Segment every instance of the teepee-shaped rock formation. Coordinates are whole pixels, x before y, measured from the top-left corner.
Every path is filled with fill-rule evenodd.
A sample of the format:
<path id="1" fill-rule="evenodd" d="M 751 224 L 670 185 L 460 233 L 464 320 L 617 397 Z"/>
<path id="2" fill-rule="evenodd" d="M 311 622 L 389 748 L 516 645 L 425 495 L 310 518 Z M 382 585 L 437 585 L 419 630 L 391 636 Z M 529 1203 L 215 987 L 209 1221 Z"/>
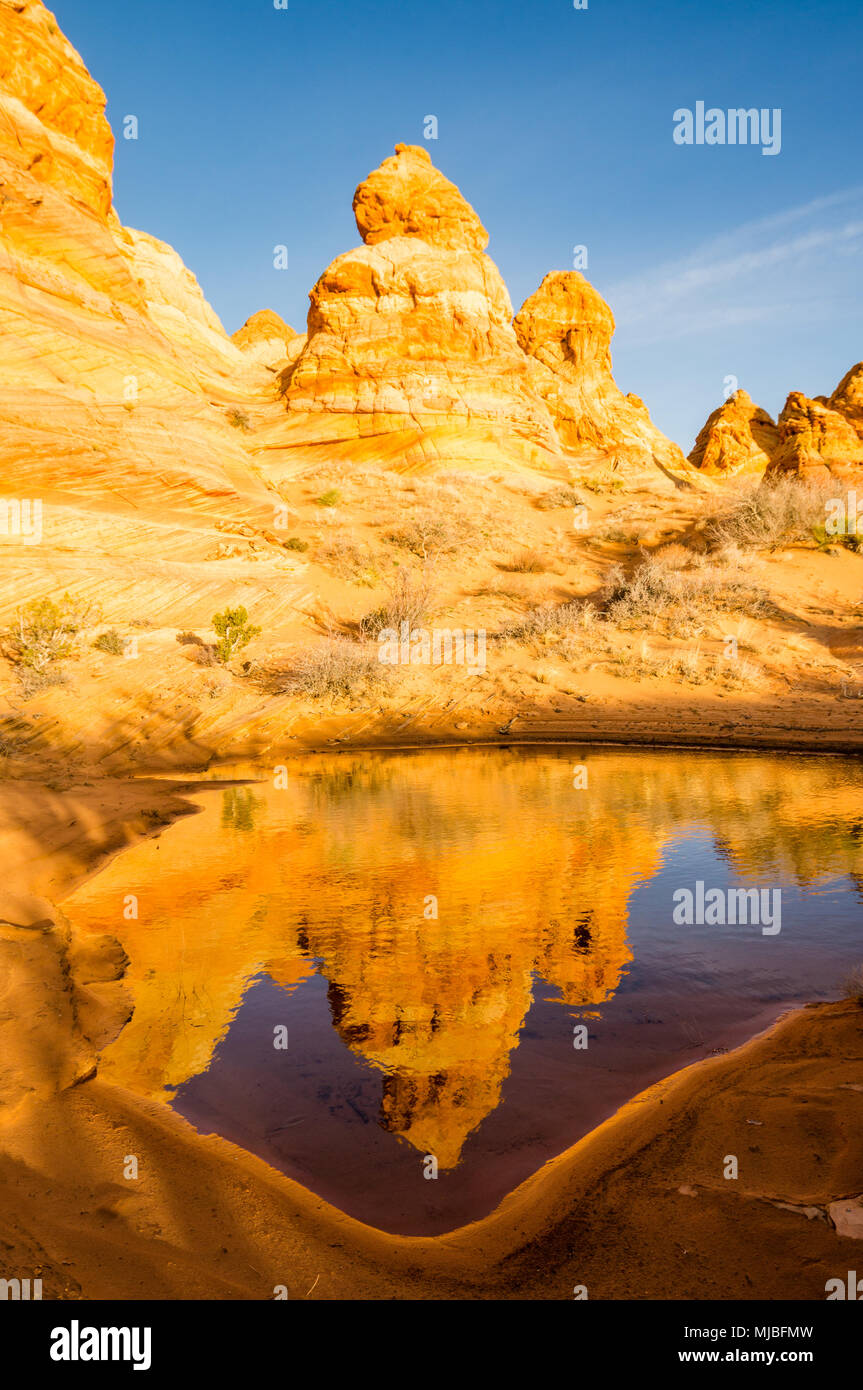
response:
<path id="1" fill-rule="evenodd" d="M 711 414 L 700 432 L 689 456 L 689 462 L 707 474 L 727 477 L 744 472 L 765 472 L 779 443 L 780 431 L 770 415 L 754 403 L 746 391 L 739 389 Z"/>
<path id="2" fill-rule="evenodd" d="M 614 323 L 609 308 L 580 276 L 551 276 L 513 322 L 512 306 L 500 273 L 485 251 L 488 233 L 459 190 L 434 167 L 425 148 L 402 145 L 358 187 L 352 204 L 364 245 L 335 259 L 311 291 L 307 341 L 284 379 L 288 420 L 286 442 L 295 449 L 348 459 L 386 461 L 407 467 L 445 463 L 451 466 L 530 467 L 564 476 L 574 465 L 619 462 L 621 451 L 650 466 L 654 480 L 667 487 L 666 469 L 688 473 L 682 453 L 652 426 L 643 405 L 619 392 L 611 377 L 608 347 Z"/>
<path id="3" fill-rule="evenodd" d="M 681 450 L 652 425 L 647 409 L 638 397 L 624 394 L 612 379 L 610 345 L 615 326 L 612 311 L 599 293 L 577 271 L 551 273 L 544 278 L 538 290 L 526 301 L 513 323 L 517 338 L 524 352 L 533 359 L 535 387 L 550 410 L 561 445 L 571 455 L 609 456 L 626 477 L 638 471 L 656 477 L 656 469 L 684 475 L 688 469 Z"/>

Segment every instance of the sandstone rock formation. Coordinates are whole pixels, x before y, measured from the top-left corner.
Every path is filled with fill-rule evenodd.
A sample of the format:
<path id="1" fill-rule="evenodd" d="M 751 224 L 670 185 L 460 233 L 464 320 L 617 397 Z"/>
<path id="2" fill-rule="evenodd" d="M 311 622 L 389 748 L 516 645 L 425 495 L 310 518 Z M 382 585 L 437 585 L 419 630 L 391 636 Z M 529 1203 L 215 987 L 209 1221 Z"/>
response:
<path id="1" fill-rule="evenodd" d="M 857 364 L 848 371 L 831 395 L 810 397 L 792 390 L 776 423 L 754 403 L 745 391 L 739 390 L 708 417 L 689 456 L 689 462 L 704 473 L 728 476 L 742 472 L 763 473 L 769 477 L 787 473 L 810 477 L 832 475 L 855 475 L 863 464 L 863 363 Z"/>
<path id="2" fill-rule="evenodd" d="M 191 273 L 168 245 L 148 235 L 123 228 L 111 207 L 113 138 L 104 113 L 105 97 L 40 0 L 0 0 L 0 497 L 39 498 L 45 510 L 44 541 L 38 546 L 4 545 L 0 607 L 7 612 L 32 595 L 67 590 L 111 604 L 129 602 L 184 619 L 182 594 L 202 587 L 192 572 L 175 571 L 157 593 L 147 588 L 138 556 L 145 555 L 148 565 L 197 563 L 210 553 L 225 521 L 261 532 L 272 525 L 275 498 L 251 462 L 251 433 L 236 426 L 250 411 L 275 411 L 272 374 L 230 341 Z M 219 582 L 203 602 L 210 615 Z M 229 582 L 224 599 L 236 597 Z"/>
<path id="3" fill-rule="evenodd" d="M 863 464 L 863 439 L 849 419 L 839 411 L 807 397 L 800 392 L 791 392 L 779 417 L 780 440 L 770 464 L 770 472 L 790 472 L 807 476 L 829 475 L 844 476 L 854 474 Z"/>
<path id="4" fill-rule="evenodd" d="M 608 455 L 620 477 L 641 473 L 655 482 L 661 474 L 686 478 L 687 465 L 681 450 L 654 427 L 644 404 L 637 395 L 624 395 L 612 379 L 610 345 L 615 326 L 612 311 L 597 291 L 576 271 L 550 273 L 521 309 L 514 322 L 518 343 L 535 364 L 533 375 L 536 388 L 550 410 L 562 447 L 575 458 Z"/>
<path id="5" fill-rule="evenodd" d="M 273 370 L 283 370 L 295 360 L 305 341 L 305 337 L 299 334 L 274 311 L 267 309 L 255 313 L 232 336 L 232 341 L 248 358 Z"/>
<path id="6" fill-rule="evenodd" d="M 389 460 L 406 467 L 439 464 L 479 467 L 525 466 L 564 476 L 577 464 L 613 463 L 621 453 L 646 461 L 655 480 L 665 485 L 664 468 L 688 472 L 682 454 L 651 425 L 645 408 L 622 395 L 611 378 L 608 348 L 614 321 L 600 297 L 578 276 L 551 277 L 512 325 L 512 305 L 498 269 L 485 253 L 488 236 L 478 217 L 456 187 L 433 166 L 425 148 L 402 145 L 358 187 L 352 204 L 364 245 L 335 259 L 311 291 L 307 341 L 284 380 L 290 444 L 335 458 Z M 549 285 L 562 286 L 552 337 L 581 343 L 581 355 L 546 353 Z"/>
<path id="7" fill-rule="evenodd" d="M 762 472 L 767 468 L 779 442 L 780 433 L 778 427 L 767 412 L 755 405 L 746 391 L 739 389 L 709 416 L 698 436 L 689 457 L 689 462 L 709 475 L 730 476 L 743 472 Z"/>
<path id="8" fill-rule="evenodd" d="M 851 423 L 858 434 L 863 438 L 863 361 L 851 368 L 842 379 L 826 404 L 842 415 Z"/>

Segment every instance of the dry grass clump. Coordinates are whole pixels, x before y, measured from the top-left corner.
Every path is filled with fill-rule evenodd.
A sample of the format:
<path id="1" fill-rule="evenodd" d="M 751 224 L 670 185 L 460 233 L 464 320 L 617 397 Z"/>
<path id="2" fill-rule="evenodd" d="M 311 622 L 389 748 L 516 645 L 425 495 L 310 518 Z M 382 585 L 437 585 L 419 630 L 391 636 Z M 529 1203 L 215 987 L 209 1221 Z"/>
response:
<path id="1" fill-rule="evenodd" d="M 545 603 L 531 610 L 521 618 L 504 629 L 501 636 L 521 641 L 528 641 L 550 635 L 560 636 L 592 628 L 600 616 L 594 604 L 579 599 L 561 604 Z"/>
<path id="2" fill-rule="evenodd" d="M 372 587 L 378 582 L 379 576 L 373 552 L 369 546 L 359 542 L 349 535 L 335 534 L 315 548 L 315 558 L 340 578 L 363 587 Z"/>
<path id="3" fill-rule="evenodd" d="M 611 659 L 614 665 L 633 678 L 652 678 L 677 681 L 693 685 L 720 684 L 729 689 L 749 688 L 763 680 L 763 672 L 753 663 L 745 659 L 731 659 L 702 652 L 698 646 L 669 653 L 651 651 L 643 640 L 637 648 L 627 647 L 617 651 Z"/>
<path id="4" fill-rule="evenodd" d="M 388 672 L 379 660 L 377 648 L 342 637 L 333 637 L 316 646 L 306 649 L 299 653 L 290 671 L 283 675 L 275 686 L 279 693 L 297 693 L 312 699 L 344 698 L 371 691 L 382 684 Z"/>
<path id="5" fill-rule="evenodd" d="M 646 628 L 672 635 L 695 635 L 706 630 L 716 614 L 728 612 L 758 614 L 766 609 L 766 594 L 742 571 L 732 552 L 710 558 L 676 551 L 644 558 L 629 575 L 619 565 L 609 572 L 605 586 L 606 614 L 608 621 L 623 629 Z"/>
<path id="6" fill-rule="evenodd" d="M 574 507 L 582 504 L 582 499 L 572 488 L 560 485 L 536 497 L 535 505 L 538 510 L 551 510 Z"/>
<path id="7" fill-rule="evenodd" d="M 510 573 L 518 573 L 537 574 L 546 572 L 549 567 L 549 561 L 540 552 L 534 549 L 526 549 L 519 552 L 501 565 L 501 568 Z"/>
<path id="8" fill-rule="evenodd" d="M 476 539 L 476 527 L 471 519 L 455 508 L 445 512 L 429 507 L 420 506 L 413 510 L 403 522 L 388 532 L 386 539 L 424 560 L 440 555 L 453 554 Z"/>
<path id="9" fill-rule="evenodd" d="M 423 571 L 415 572 L 400 570 L 388 586 L 387 596 L 383 604 L 362 618 L 360 624 L 360 631 L 365 638 L 376 638 L 382 630 L 390 628 L 398 630 L 402 622 L 408 622 L 411 626 L 423 624 L 429 613 L 433 599 L 434 589 L 430 575 Z"/>
<path id="10" fill-rule="evenodd" d="M 840 494 L 839 481 L 803 481 L 795 477 L 781 478 L 765 481 L 749 495 L 742 497 L 726 512 L 710 520 L 706 528 L 707 540 L 714 545 L 734 544 L 745 550 L 770 549 L 811 541 L 819 528 L 824 529 L 828 500 Z"/>

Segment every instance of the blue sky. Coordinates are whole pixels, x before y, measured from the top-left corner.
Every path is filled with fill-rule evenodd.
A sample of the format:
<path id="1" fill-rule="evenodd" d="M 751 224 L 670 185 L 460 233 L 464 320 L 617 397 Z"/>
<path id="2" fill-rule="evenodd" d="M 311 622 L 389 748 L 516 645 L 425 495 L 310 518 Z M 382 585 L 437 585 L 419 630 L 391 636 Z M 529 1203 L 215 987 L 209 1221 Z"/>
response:
<path id="1" fill-rule="evenodd" d="M 516 310 L 550 269 L 571 269 L 574 245 L 588 247 L 587 276 L 608 299 L 618 321 L 612 357 L 618 385 L 644 397 L 657 424 L 687 449 L 731 376 L 775 416 L 790 389 L 826 394 L 863 354 L 863 180 L 859 83 L 863 11 L 858 0 L 592 0 L 578 12 L 568 0 L 294 0 L 285 11 L 264 0 L 53 0 L 58 21 L 106 92 L 116 140 L 115 199 L 121 220 L 171 242 L 192 270 L 230 333 L 258 308 L 271 307 L 302 330 L 311 286 L 335 255 L 359 243 L 350 205 L 355 185 L 401 141 L 423 144 L 423 117 L 437 115 L 440 138 L 426 144 L 435 163 L 458 184 L 491 232 L 489 251 L 504 275 Z M 676 145 L 673 113 L 698 101 L 715 108 L 781 108 L 781 152 L 771 157 L 752 145 Z M 139 117 L 139 140 L 122 139 L 122 121 L 129 113 Z M 273 269 L 273 246 L 289 246 L 289 269 Z"/>

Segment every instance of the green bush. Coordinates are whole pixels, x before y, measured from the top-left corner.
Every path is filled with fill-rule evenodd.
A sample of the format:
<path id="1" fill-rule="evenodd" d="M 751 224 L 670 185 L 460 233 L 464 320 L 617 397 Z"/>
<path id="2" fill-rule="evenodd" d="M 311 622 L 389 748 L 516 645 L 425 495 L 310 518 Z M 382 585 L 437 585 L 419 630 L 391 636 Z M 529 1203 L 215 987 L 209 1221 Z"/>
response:
<path id="1" fill-rule="evenodd" d="M 316 500 L 318 505 L 329 507 L 335 507 L 341 500 L 341 494 L 336 488 L 330 488 L 323 492 Z"/>
<path id="2" fill-rule="evenodd" d="M 309 548 L 309 542 L 296 537 L 290 537 L 283 543 L 285 549 L 302 553 L 306 552 Z"/>
<path id="3" fill-rule="evenodd" d="M 215 644 L 215 653 L 218 660 L 224 664 L 238 651 L 245 647 L 252 639 L 260 634 L 261 628 L 250 623 L 248 612 L 242 605 L 234 609 L 227 608 L 221 613 L 214 615 L 212 622 L 213 627 L 220 640 Z"/>
<path id="4" fill-rule="evenodd" d="M 91 607 L 74 601 L 67 592 L 59 602 L 48 598 L 32 600 L 17 612 L 9 640 L 10 655 L 16 664 L 37 672 L 44 672 L 53 663 L 70 657 L 76 649 L 78 637 L 91 615 Z"/>
<path id="5" fill-rule="evenodd" d="M 100 634 L 92 644 L 95 649 L 117 656 L 123 655 L 125 650 L 125 641 L 114 628 Z"/>

